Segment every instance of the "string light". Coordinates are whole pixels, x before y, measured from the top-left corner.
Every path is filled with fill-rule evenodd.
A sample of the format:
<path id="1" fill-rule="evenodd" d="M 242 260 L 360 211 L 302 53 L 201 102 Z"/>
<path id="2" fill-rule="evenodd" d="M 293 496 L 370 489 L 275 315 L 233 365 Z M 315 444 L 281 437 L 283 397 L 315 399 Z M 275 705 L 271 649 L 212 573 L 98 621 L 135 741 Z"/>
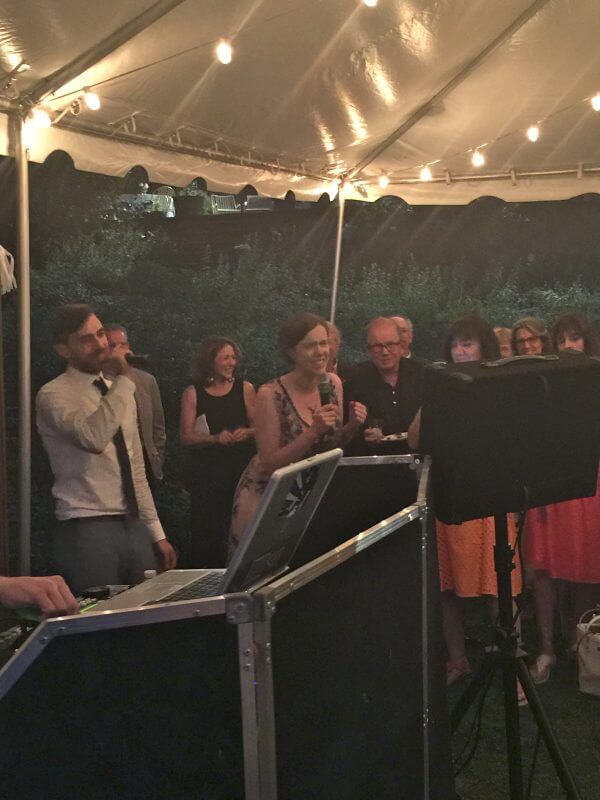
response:
<path id="1" fill-rule="evenodd" d="M 22 128 L 22 138 L 25 149 L 31 149 L 35 141 L 36 135 L 36 130 L 31 120 L 31 118 L 27 118 Z"/>
<path id="2" fill-rule="evenodd" d="M 566 107 L 560 109 L 542 118 L 536 123 L 531 125 L 525 133 L 530 142 L 537 142 L 541 135 L 541 125 L 549 120 L 583 102 L 590 102 L 594 111 L 600 111 L 600 91 L 593 96 L 589 96 Z M 465 150 L 457 151 L 445 157 L 449 159 L 471 155 L 471 161 L 474 167 L 483 166 L 487 160 L 485 155 L 477 148 L 470 148 Z M 522 129 L 515 129 L 505 132 L 496 138 L 485 143 L 482 147 L 518 134 L 522 134 Z M 419 179 L 423 181 L 434 180 L 429 166 L 420 167 Z M 389 185 L 390 176 L 382 174 L 376 179 L 382 189 Z M 402 172 L 419 169 L 416 164 L 411 167 L 405 168 Z M 404 182 L 401 174 L 395 176 L 394 181 Z M 446 169 L 446 183 L 452 182 Z M 439 159 L 431 163 L 438 163 Z M 372 183 L 373 179 L 365 183 Z"/>
<path id="3" fill-rule="evenodd" d="M 333 200 L 337 194 L 340 186 L 339 179 L 334 179 L 329 185 L 327 192 L 329 195 L 331 200 Z"/>
<path id="4" fill-rule="evenodd" d="M 341 193 L 345 195 L 350 193 L 353 189 L 353 187 L 350 181 L 344 180 L 340 185 L 340 193 Z"/>
<path id="5" fill-rule="evenodd" d="M 49 128 L 52 124 L 51 118 L 48 112 L 41 106 L 34 106 L 29 113 L 26 121 L 30 123 L 31 127 L 38 128 Z"/>
<path id="6" fill-rule="evenodd" d="M 83 99 L 86 105 L 89 109 L 95 111 L 100 109 L 101 103 L 100 99 L 97 93 L 91 91 L 87 86 L 84 90 Z"/>
<path id="7" fill-rule="evenodd" d="M 232 48 L 228 41 L 222 40 L 216 45 L 215 52 L 217 57 L 220 62 L 225 65 L 231 63 L 232 59 Z"/>
<path id="8" fill-rule="evenodd" d="M 364 5 L 365 5 L 369 7 L 375 7 L 377 4 L 378 0 L 363 0 Z"/>

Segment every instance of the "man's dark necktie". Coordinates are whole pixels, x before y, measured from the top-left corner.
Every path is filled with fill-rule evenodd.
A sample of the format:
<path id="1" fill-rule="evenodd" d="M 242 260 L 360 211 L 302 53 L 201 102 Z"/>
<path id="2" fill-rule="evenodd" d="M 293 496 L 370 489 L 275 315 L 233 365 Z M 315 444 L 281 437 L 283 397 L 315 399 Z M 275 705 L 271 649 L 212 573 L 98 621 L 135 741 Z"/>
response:
<path id="1" fill-rule="evenodd" d="M 124 437 L 122 427 L 119 427 L 113 437 L 113 441 L 115 445 L 117 457 L 120 469 L 124 493 L 129 513 L 133 516 L 138 516 L 139 510 L 135 491 L 131 464 Z M 94 385 L 98 388 L 103 397 L 109 390 L 107 385 L 101 377 L 94 381 Z"/>

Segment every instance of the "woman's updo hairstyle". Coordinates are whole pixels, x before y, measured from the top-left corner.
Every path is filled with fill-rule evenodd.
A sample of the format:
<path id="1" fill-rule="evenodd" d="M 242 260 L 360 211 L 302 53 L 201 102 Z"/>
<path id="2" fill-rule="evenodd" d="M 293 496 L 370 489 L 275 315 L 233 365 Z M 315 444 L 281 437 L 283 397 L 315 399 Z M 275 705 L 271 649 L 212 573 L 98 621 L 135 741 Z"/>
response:
<path id="1" fill-rule="evenodd" d="M 327 321 L 322 317 L 310 312 L 300 312 L 286 320 L 282 325 L 279 332 L 278 340 L 279 348 L 283 355 L 289 362 L 293 363 L 293 359 L 290 355 L 290 351 L 312 330 L 318 326 L 323 326 L 329 335 Z"/>

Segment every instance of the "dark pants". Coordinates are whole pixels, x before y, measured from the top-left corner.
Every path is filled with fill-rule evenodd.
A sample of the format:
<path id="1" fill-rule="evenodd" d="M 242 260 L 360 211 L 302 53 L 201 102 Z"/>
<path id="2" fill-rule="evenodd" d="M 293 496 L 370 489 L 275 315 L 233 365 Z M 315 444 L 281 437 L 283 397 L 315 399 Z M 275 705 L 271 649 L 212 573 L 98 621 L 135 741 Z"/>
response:
<path id="1" fill-rule="evenodd" d="M 122 516 L 101 516 L 75 519 L 59 522 L 52 534 L 52 554 L 56 571 L 63 576 L 75 595 L 81 594 L 84 590 L 93 586 L 116 584 L 135 584 L 143 580 L 144 570 L 156 569 L 157 565 L 149 533 L 142 522 Z"/>
<path id="2" fill-rule="evenodd" d="M 233 454 L 228 458 L 216 459 L 207 465 L 198 465 L 187 486 L 190 496 L 191 536 L 189 566 L 195 568 L 221 568 L 225 566 L 227 558 L 227 544 L 235 489 L 249 458 L 245 453 L 241 457 Z"/>

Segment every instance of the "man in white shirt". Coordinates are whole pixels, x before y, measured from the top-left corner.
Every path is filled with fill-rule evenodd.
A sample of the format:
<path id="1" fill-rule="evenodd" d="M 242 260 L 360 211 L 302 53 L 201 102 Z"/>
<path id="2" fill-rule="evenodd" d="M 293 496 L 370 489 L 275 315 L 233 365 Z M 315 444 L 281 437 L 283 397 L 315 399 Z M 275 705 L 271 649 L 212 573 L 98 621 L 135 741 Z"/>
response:
<path id="1" fill-rule="evenodd" d="M 37 398 L 37 425 L 50 461 L 55 480 L 53 488 L 58 525 L 53 534 L 52 548 L 56 566 L 76 595 L 93 585 L 136 583 L 142 580 L 145 569 L 172 569 L 176 563 L 176 553 L 165 537 L 147 482 L 138 428 L 134 395 L 135 385 L 128 375 L 130 369 L 123 354 L 110 352 L 102 323 L 87 304 L 69 304 L 59 309 L 54 332 L 54 348 L 67 362 L 66 371 L 40 389 Z M 112 381 L 104 380 L 103 369 L 115 376 Z"/>

